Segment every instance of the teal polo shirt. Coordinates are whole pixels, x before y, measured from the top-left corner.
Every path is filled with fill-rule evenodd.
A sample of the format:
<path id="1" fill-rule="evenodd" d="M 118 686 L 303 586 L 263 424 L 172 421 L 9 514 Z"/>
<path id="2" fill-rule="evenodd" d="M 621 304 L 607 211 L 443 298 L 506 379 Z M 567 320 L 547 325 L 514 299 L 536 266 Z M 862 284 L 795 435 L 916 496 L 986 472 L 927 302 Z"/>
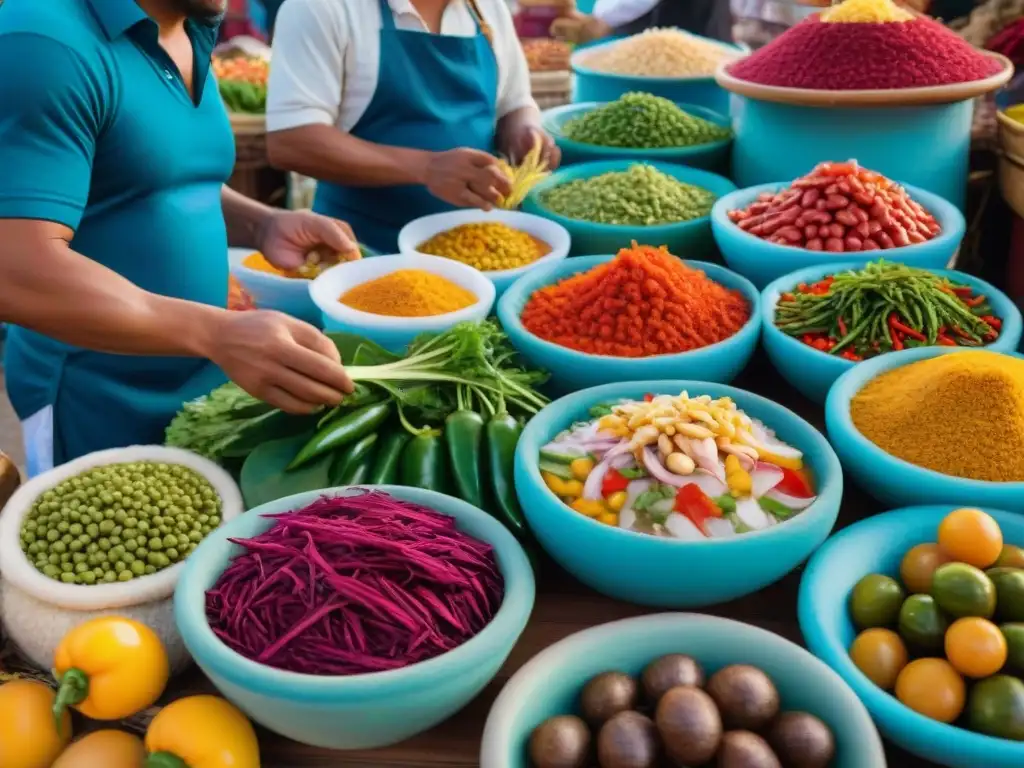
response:
<path id="1" fill-rule="evenodd" d="M 210 57 L 218 29 L 190 20 L 186 26 L 194 48 L 194 97 L 189 94 L 175 65 L 158 44 L 157 27 L 132 0 L 2 0 L 0 12 L 0 218 L 36 219 L 61 223 L 74 231 L 72 249 L 115 271 L 148 292 L 225 307 L 228 291 L 227 238 L 219 195 L 234 166 L 234 137 L 210 70 Z M 55 457 L 60 462 L 96 449 L 129 444 L 162 442 L 163 428 L 183 402 L 205 393 L 223 377 L 205 361 L 181 358 L 148 358 L 101 354 L 78 349 L 17 327 L 9 334 L 5 363 L 8 390 L 18 415 L 24 419 L 49 405 L 54 407 Z"/>

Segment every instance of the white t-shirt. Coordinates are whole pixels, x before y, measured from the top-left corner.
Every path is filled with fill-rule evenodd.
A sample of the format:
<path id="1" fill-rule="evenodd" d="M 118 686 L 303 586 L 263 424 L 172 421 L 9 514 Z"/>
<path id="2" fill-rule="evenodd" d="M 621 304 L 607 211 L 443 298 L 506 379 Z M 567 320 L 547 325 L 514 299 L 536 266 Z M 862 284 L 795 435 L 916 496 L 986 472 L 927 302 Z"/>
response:
<path id="1" fill-rule="evenodd" d="M 597 0 L 594 6 L 593 15 L 611 27 L 620 27 L 633 22 L 650 12 L 658 5 L 659 0 Z"/>
<path id="2" fill-rule="evenodd" d="M 286 0 L 276 18 L 266 115 L 267 130 L 272 132 L 314 124 L 333 125 L 346 132 L 352 129 L 369 105 L 377 85 L 380 51 L 381 14 L 378 0 Z M 484 20 L 491 28 L 498 73 L 497 118 L 521 108 L 534 105 L 527 62 L 517 37 L 507 0 L 476 0 Z M 466 0 L 451 0 L 442 17 L 441 34 L 468 37 L 477 34 L 477 25 Z M 424 21 L 409 0 L 389 0 L 397 29 L 427 31 Z"/>

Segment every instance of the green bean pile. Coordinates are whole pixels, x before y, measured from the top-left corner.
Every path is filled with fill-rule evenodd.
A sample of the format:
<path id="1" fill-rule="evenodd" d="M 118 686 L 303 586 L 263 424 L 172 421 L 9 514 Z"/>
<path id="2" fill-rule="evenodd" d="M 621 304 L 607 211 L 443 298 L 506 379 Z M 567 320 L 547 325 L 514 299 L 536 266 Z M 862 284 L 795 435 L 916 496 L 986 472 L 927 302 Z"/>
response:
<path id="1" fill-rule="evenodd" d="M 707 215 L 715 202 L 715 195 L 708 190 L 682 182 L 646 164 L 636 164 L 621 172 L 611 172 L 585 179 L 574 180 L 554 187 L 541 193 L 540 204 L 550 211 L 568 218 L 612 225 L 649 226 L 689 221 Z"/>
<path id="2" fill-rule="evenodd" d="M 154 573 L 184 559 L 208 533 L 220 524 L 221 500 L 211 484 L 196 472 L 183 466 L 153 462 L 133 462 L 98 467 L 68 479 L 44 493 L 35 501 L 20 530 L 22 549 L 40 572 L 63 583 L 88 585 L 123 581 Z"/>
<path id="3" fill-rule="evenodd" d="M 812 284 L 801 284 L 781 296 L 776 308 L 775 323 L 780 330 L 819 350 L 851 360 L 858 360 L 891 351 L 923 346 L 983 346 L 998 337 L 1002 319 L 994 316 L 985 295 L 975 295 L 972 289 L 925 270 L 880 260 L 862 268 L 832 275 Z"/>
<path id="4" fill-rule="evenodd" d="M 565 123 L 561 130 L 565 138 L 581 143 L 609 147 L 648 149 L 688 147 L 725 140 L 731 136 L 731 130 L 704 119 L 688 114 L 671 100 L 646 93 L 626 93 L 617 100 L 586 113 Z"/>

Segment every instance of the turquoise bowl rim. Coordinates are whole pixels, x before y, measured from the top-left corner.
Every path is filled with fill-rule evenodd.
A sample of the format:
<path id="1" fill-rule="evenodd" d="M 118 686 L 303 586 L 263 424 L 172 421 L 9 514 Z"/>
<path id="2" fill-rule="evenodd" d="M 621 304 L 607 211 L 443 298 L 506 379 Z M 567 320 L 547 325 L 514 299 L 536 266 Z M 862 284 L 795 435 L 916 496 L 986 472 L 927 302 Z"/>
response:
<path id="1" fill-rule="evenodd" d="M 608 154 L 613 153 L 622 158 L 640 161 L 647 160 L 657 161 L 661 159 L 679 164 L 683 163 L 686 158 L 708 154 L 725 149 L 733 143 L 733 136 L 718 141 L 678 147 L 645 148 L 616 147 L 583 143 L 565 137 L 555 120 L 564 113 L 577 111 L 582 114 L 614 102 L 591 101 L 572 103 L 544 110 L 542 114 L 542 125 L 562 149 L 582 155 Z M 732 119 L 710 108 L 694 104 L 679 102 L 673 102 L 679 107 L 689 114 L 732 130 Z"/>
<path id="2" fill-rule="evenodd" d="M 672 612 L 651 614 L 612 621 L 576 632 L 543 649 L 523 665 L 506 683 L 491 707 L 484 727 L 479 756 L 482 768 L 498 768 L 518 748 L 514 743 L 514 735 L 506 725 L 507 709 L 514 707 L 521 698 L 520 688 L 526 686 L 526 681 L 553 672 L 552 666 L 578 646 L 606 640 L 612 641 L 626 629 L 683 625 L 704 626 L 719 634 L 733 635 L 743 633 L 750 636 L 751 644 L 790 656 L 801 665 L 813 668 L 815 679 L 827 681 L 830 688 L 842 692 L 845 706 L 855 719 L 846 726 L 859 737 L 856 742 L 873 762 L 865 764 L 877 768 L 884 768 L 887 764 L 882 740 L 864 704 L 858 699 L 850 685 L 834 670 L 806 649 L 789 640 L 761 627 L 727 618 L 698 613 Z"/>
<path id="3" fill-rule="evenodd" d="M 688 549 L 712 547 L 744 549 L 744 542 L 761 540 L 774 536 L 790 537 L 794 532 L 810 526 L 816 516 L 831 515 L 833 525 L 838 515 L 843 489 L 843 475 L 840 462 L 828 440 L 815 427 L 793 411 L 765 397 L 725 384 L 695 380 L 662 379 L 654 381 L 617 382 L 584 389 L 564 396 L 548 404 L 526 424 L 516 449 L 517 481 L 521 465 L 535 489 L 539 489 L 558 511 L 545 510 L 545 515 L 560 514 L 566 519 L 590 527 L 595 535 L 611 540 L 616 538 L 644 547 L 670 549 L 683 553 Z M 798 515 L 787 521 L 769 528 L 732 537 L 694 542 L 653 536 L 606 525 L 573 510 L 558 499 L 545 484 L 538 469 L 537 454 L 539 449 L 557 434 L 571 425 L 563 417 L 563 413 L 623 396 L 623 391 L 634 390 L 662 394 L 686 392 L 731 397 L 743 410 L 745 402 L 751 402 L 775 415 L 771 423 L 765 422 L 769 430 L 787 432 L 787 428 L 779 426 L 778 422 L 785 420 L 806 433 L 806 440 L 796 447 L 807 455 L 807 441 L 815 443 L 815 452 L 824 458 L 824 466 L 815 466 L 817 499 Z M 529 523 L 531 513 L 527 511 L 526 515 Z"/>
<path id="4" fill-rule="evenodd" d="M 702 270 L 712 280 L 727 288 L 740 291 L 750 304 L 750 318 L 735 334 L 715 344 L 684 352 L 637 358 L 594 355 L 567 348 L 538 337 L 526 329 L 513 305 L 528 300 L 525 292 L 533 293 L 541 288 L 614 259 L 616 255 L 596 255 L 569 258 L 522 276 L 497 301 L 496 315 L 515 346 L 534 346 L 549 352 L 563 355 L 567 365 L 574 364 L 592 366 L 609 363 L 618 365 L 628 361 L 634 372 L 641 379 L 647 368 L 661 368 L 664 364 L 679 361 L 698 363 L 707 357 L 722 354 L 727 346 L 759 334 L 762 315 L 760 311 L 760 294 L 752 283 L 741 275 L 723 266 L 707 262 L 681 259 L 687 266 Z"/>
<path id="5" fill-rule="evenodd" d="M 660 244 L 664 238 L 679 237 L 681 232 L 707 225 L 711 220 L 711 212 L 703 216 L 685 221 L 646 226 L 607 224 L 569 218 L 549 210 L 540 203 L 540 194 L 549 189 L 571 181 L 586 179 L 608 172 L 624 171 L 635 164 L 649 165 L 681 181 L 704 189 L 716 195 L 715 205 L 722 199 L 729 196 L 736 188 L 734 183 L 722 175 L 676 163 L 670 163 L 656 160 L 648 161 L 637 159 L 596 160 L 571 165 L 554 172 L 531 189 L 524 202 L 522 211 L 546 217 L 568 229 L 571 233 L 580 229 L 591 229 L 596 234 L 621 237 L 624 241 L 635 240 Z"/>
<path id="6" fill-rule="evenodd" d="M 812 348 L 779 330 L 774 323 L 775 310 L 781 294 L 790 291 L 800 283 L 821 279 L 830 274 L 861 268 L 879 259 L 871 259 L 822 264 L 796 270 L 772 281 L 761 293 L 762 333 L 765 338 L 770 337 L 784 351 L 795 357 L 801 357 L 809 363 L 815 365 L 828 365 L 836 371 L 836 377 L 858 364 Z M 1008 296 L 987 281 L 957 270 L 921 268 L 933 274 L 947 277 L 952 281 L 967 285 L 985 294 L 989 299 L 995 314 L 1004 321 L 997 341 L 979 348 L 993 351 L 1013 353 L 1016 349 L 1024 332 L 1024 321 L 1020 310 Z M 799 367 L 802 363 L 794 362 L 793 367 Z M 892 263 L 901 263 L 894 259 Z"/>
<path id="7" fill-rule="evenodd" d="M 580 47 L 570 55 L 570 70 L 575 74 L 587 77 L 605 78 L 615 80 L 637 81 L 651 85 L 661 85 L 677 83 L 693 83 L 702 82 L 717 83 L 714 72 L 708 75 L 685 77 L 659 77 L 602 72 L 585 66 L 579 63 L 579 57 L 600 47 L 614 45 L 633 36 L 615 37 L 607 41 Z M 686 32 L 690 36 L 719 46 L 726 49 L 733 50 L 740 54 L 749 54 L 751 49 L 746 44 L 738 43 L 729 43 Z M 742 57 L 738 55 L 737 60 Z"/>
<path id="8" fill-rule="evenodd" d="M 915 527 L 926 518 L 937 528 L 942 516 L 959 507 L 953 504 L 945 505 L 936 504 L 903 507 L 860 520 L 830 537 L 810 559 L 801 578 L 798 596 L 798 616 L 800 628 L 809 649 L 825 663 L 834 669 L 867 708 L 891 740 L 910 751 L 914 742 L 929 742 L 939 745 L 955 739 L 978 758 L 992 759 L 993 752 L 999 753 L 1000 765 L 1019 765 L 1024 763 L 1024 742 L 1016 742 L 973 732 L 957 726 L 932 720 L 908 708 L 889 693 L 876 686 L 852 663 L 847 648 L 843 647 L 833 633 L 822 628 L 818 602 L 812 594 L 817 585 L 836 578 L 830 572 L 835 551 L 850 541 L 862 536 L 878 542 L 893 536 L 872 535 L 879 531 Z M 987 507 L 979 507 L 1003 524 L 1021 523 L 1024 518 L 1014 513 Z M 908 733 L 912 734 L 911 739 L 903 736 Z M 984 761 L 973 765 L 989 764 Z M 963 767 L 967 763 L 954 763 Z"/>
<path id="9" fill-rule="evenodd" d="M 769 259 L 773 256 L 787 258 L 797 255 L 810 259 L 824 259 L 837 258 L 849 260 L 850 253 L 833 254 L 812 251 L 794 246 L 773 243 L 746 232 L 728 218 L 728 211 L 744 208 L 755 200 L 759 194 L 766 192 L 774 193 L 791 185 L 792 181 L 761 184 L 741 189 L 721 197 L 714 203 L 710 216 L 715 226 L 733 231 L 741 240 L 762 251 L 761 259 Z M 866 252 L 873 255 L 898 254 L 892 261 L 902 261 L 923 250 L 948 248 L 949 258 L 954 254 L 966 231 L 966 220 L 958 208 L 940 196 L 913 185 L 895 182 L 901 186 L 920 204 L 936 218 L 941 228 L 940 234 L 929 241 L 891 249 Z"/>
<path id="10" fill-rule="evenodd" d="M 264 696 L 327 702 L 361 696 L 379 698 L 383 687 L 429 687 L 439 675 L 456 675 L 476 657 L 490 653 L 497 647 L 511 647 L 526 626 L 535 601 L 534 573 L 523 548 L 501 523 L 483 511 L 459 499 L 425 489 L 390 485 L 362 485 L 322 489 L 293 495 L 257 507 L 224 524 L 210 533 L 189 557 L 174 594 L 174 612 L 178 630 L 195 660 L 206 670 L 248 692 Z M 256 517 L 297 510 L 324 496 L 364 489 L 382 491 L 400 499 L 429 507 L 459 520 L 469 518 L 486 533 L 475 537 L 492 545 L 506 586 L 501 606 L 489 624 L 467 642 L 435 658 L 396 670 L 347 676 L 319 676 L 276 669 L 245 658 L 224 644 L 211 630 L 205 616 L 205 582 L 214 583 L 227 566 L 235 547 L 227 539 L 240 535 L 236 530 L 249 528 Z M 229 552 L 222 562 L 210 563 L 220 548 Z M 256 527 L 260 533 L 272 523 Z"/>
<path id="11" fill-rule="evenodd" d="M 991 493 L 1017 494 L 1024 500 L 1024 481 L 1000 483 L 955 477 L 920 467 L 891 455 L 884 451 L 857 430 L 852 421 L 849 409 L 851 399 L 870 381 L 884 373 L 911 363 L 947 354 L 973 354 L 980 351 L 993 351 L 989 349 L 923 347 L 890 353 L 859 363 L 841 375 L 829 391 L 825 406 L 827 430 L 832 439 L 848 443 L 851 450 L 871 459 L 877 473 L 892 477 L 902 477 L 904 486 L 911 488 L 925 487 L 932 489 L 928 496 L 937 496 L 944 493 L 952 497 L 959 497 L 972 492 L 978 494 L 980 504 L 991 500 Z M 1018 354 L 999 352 L 1010 357 L 1023 357 Z"/>

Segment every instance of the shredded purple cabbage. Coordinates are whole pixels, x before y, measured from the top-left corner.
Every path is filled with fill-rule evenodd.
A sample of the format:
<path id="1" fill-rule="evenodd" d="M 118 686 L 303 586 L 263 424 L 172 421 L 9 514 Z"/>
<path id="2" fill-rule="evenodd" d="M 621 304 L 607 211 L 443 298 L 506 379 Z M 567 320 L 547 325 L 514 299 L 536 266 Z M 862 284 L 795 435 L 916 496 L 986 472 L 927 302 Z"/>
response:
<path id="1" fill-rule="evenodd" d="M 321 498 L 302 510 L 270 516 L 276 520 L 266 532 L 252 539 L 231 539 L 246 550 L 234 559 L 205 597 L 207 618 L 214 633 L 233 650 L 254 661 L 283 670 L 316 675 L 349 675 L 393 670 L 438 656 L 470 640 L 491 621 L 501 604 L 504 585 L 491 546 L 457 530 L 455 519 L 422 506 L 401 501 L 379 491 L 359 495 Z"/>

